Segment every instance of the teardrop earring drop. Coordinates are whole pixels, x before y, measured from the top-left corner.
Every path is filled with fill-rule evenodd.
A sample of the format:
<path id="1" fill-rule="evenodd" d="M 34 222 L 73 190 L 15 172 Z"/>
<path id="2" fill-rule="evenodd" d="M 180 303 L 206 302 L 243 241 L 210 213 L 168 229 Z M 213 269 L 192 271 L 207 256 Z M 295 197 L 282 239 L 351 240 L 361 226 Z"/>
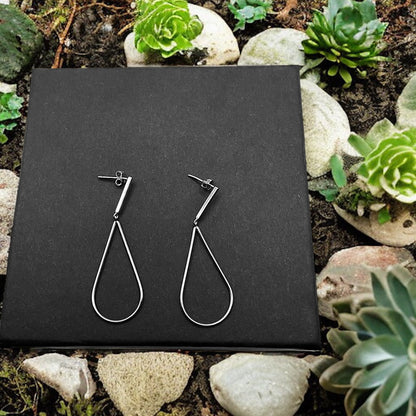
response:
<path id="1" fill-rule="evenodd" d="M 232 289 L 227 279 L 220 266 L 208 245 L 198 225 L 198 222 L 203 214 L 208 205 L 218 190 L 219 188 L 212 184 L 212 179 L 203 180 L 193 175 L 187 175 L 192 179 L 198 182 L 203 189 L 210 191 L 210 193 L 202 206 L 198 212 L 193 222 L 194 226 L 192 232 L 190 244 L 180 291 L 180 303 L 182 310 L 187 318 L 192 322 L 197 325 L 205 327 L 215 326 L 225 320 L 231 311 L 234 298 Z M 197 321 L 190 316 L 185 307 L 184 300 L 184 293 L 190 264 L 195 240 L 196 233 L 198 233 L 207 251 L 224 281 L 229 293 L 229 304 L 226 312 L 221 318 L 214 322 L 208 323 L 204 323 Z"/>
<path id="2" fill-rule="evenodd" d="M 94 309 L 98 316 L 104 320 L 111 323 L 122 323 L 132 318 L 138 311 L 141 305 L 143 298 L 143 291 L 140 279 L 123 230 L 119 217 L 121 211 L 128 191 L 132 181 L 132 177 L 124 177 L 122 171 L 117 171 L 115 177 L 111 176 L 98 176 L 99 179 L 115 179 L 115 185 L 119 187 L 124 183 L 125 183 L 122 193 L 113 215 L 113 222 L 101 260 L 98 269 L 91 293 L 91 302 Z M 118 228 L 130 263 L 139 289 L 139 297 L 137 305 L 131 314 L 124 318 L 120 319 L 111 319 L 104 316 L 98 309 L 96 302 L 96 291 L 99 280 L 109 249 L 116 227 Z"/>

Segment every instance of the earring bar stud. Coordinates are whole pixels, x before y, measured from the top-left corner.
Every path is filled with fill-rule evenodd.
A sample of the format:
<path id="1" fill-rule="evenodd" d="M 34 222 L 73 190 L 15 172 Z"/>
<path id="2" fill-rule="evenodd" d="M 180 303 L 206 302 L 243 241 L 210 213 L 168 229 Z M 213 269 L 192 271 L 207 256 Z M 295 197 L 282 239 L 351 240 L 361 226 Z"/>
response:
<path id="1" fill-rule="evenodd" d="M 206 190 L 211 190 L 211 191 L 207 198 L 198 212 L 193 222 L 195 226 L 196 225 L 197 225 L 199 220 L 217 191 L 220 189 L 212 184 L 213 180 L 212 179 L 208 179 L 204 180 L 188 173 L 188 177 L 199 183 L 202 188 Z"/>

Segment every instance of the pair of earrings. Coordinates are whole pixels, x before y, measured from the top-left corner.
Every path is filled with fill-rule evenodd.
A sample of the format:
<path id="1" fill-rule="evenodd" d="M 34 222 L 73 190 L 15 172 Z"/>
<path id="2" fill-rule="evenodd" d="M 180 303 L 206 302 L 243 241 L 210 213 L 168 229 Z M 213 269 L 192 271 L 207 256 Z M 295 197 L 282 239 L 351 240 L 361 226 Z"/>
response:
<path id="1" fill-rule="evenodd" d="M 115 176 L 98 176 L 99 179 L 110 179 L 115 180 L 115 185 L 120 187 L 124 184 L 123 190 L 113 215 L 113 222 L 98 269 L 93 286 L 91 296 L 91 302 L 94 309 L 98 316 L 104 320 L 111 323 L 122 323 L 132 318 L 139 310 L 143 300 L 143 290 L 140 278 L 138 273 L 119 218 L 128 191 L 132 182 L 132 176 L 124 177 L 122 171 L 117 171 Z M 213 185 L 212 179 L 203 180 L 193 175 L 187 175 L 192 179 L 199 183 L 202 188 L 210 192 L 207 198 L 198 212 L 193 222 L 193 228 L 180 291 L 180 304 L 183 312 L 190 321 L 197 325 L 205 327 L 213 326 L 218 324 L 225 320 L 231 311 L 233 304 L 233 291 L 227 279 L 220 266 L 208 245 L 198 225 L 199 221 L 207 207 L 219 188 Z M 225 283 L 229 293 L 229 304 L 227 310 L 223 316 L 215 322 L 205 323 L 200 322 L 192 318 L 186 309 L 184 301 L 184 295 L 195 239 L 196 233 L 198 233 L 206 249 Z M 111 319 L 103 315 L 99 310 L 96 303 L 96 292 L 99 280 L 109 249 L 116 227 L 118 228 L 139 289 L 139 296 L 137 305 L 133 311 L 127 317 L 120 319 Z"/>

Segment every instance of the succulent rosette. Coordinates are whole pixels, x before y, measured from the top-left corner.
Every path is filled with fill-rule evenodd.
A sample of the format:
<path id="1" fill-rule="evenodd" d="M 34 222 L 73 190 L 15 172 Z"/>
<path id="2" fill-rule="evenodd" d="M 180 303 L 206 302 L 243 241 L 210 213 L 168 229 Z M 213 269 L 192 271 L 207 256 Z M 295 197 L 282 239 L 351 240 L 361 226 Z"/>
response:
<path id="1" fill-rule="evenodd" d="M 330 76 L 335 76 L 339 74 L 345 83 L 344 87 L 350 87 L 352 80 L 351 73 L 355 71 L 361 77 L 366 77 L 366 72 L 362 67 L 375 66 L 378 61 L 388 60 L 379 55 L 385 46 L 381 41 L 387 25 L 378 19 L 376 13 L 376 8 L 372 0 L 357 1 L 353 0 L 329 0 L 323 12 L 315 11 L 312 22 L 308 26 L 306 33 L 310 38 L 302 42 L 305 54 L 315 59 L 309 63 L 311 68 L 326 62 L 327 68 L 326 72 Z"/>
<path id="2" fill-rule="evenodd" d="M 396 132 L 391 136 L 384 139 L 380 140 L 372 151 L 367 154 L 358 172 L 360 176 L 367 184 L 372 194 L 379 197 L 385 192 L 397 200 L 401 202 L 409 204 L 416 201 L 416 128 L 412 128 L 401 132 Z"/>
<path id="3" fill-rule="evenodd" d="M 138 3 L 138 12 L 135 27 L 135 45 L 138 51 L 142 53 L 146 53 L 152 51 L 159 51 L 163 58 L 167 58 L 180 51 L 191 49 L 193 46 L 191 41 L 201 33 L 203 26 L 201 22 L 197 16 L 191 16 L 188 7 L 188 3 L 183 0 L 145 0 Z"/>
<path id="4" fill-rule="evenodd" d="M 360 305 L 354 298 L 341 299 L 333 304 L 340 327 L 331 329 L 326 336 L 333 349 L 342 359 L 329 366 L 320 376 L 320 383 L 326 390 L 336 393 L 345 394 L 344 406 L 348 416 L 415 416 L 416 409 L 416 279 L 404 266 L 395 266 L 386 271 L 376 269 L 371 273 L 374 301 L 364 297 Z"/>

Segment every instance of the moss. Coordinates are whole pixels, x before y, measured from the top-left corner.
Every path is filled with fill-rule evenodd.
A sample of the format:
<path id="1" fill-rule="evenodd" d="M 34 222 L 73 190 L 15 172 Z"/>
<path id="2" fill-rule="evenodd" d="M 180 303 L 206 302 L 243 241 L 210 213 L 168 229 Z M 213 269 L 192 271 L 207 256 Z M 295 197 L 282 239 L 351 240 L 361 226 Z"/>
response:
<path id="1" fill-rule="evenodd" d="M 58 415 L 69 416 L 91 416 L 104 414 L 104 409 L 110 404 L 110 400 L 106 399 L 96 402 L 89 400 L 78 399 L 71 402 L 72 403 L 67 403 L 63 400 L 61 400 L 57 403 L 56 410 Z"/>
<path id="2" fill-rule="evenodd" d="M 0 372 L 0 414 L 17 413 L 21 413 L 37 407 L 37 403 L 42 387 L 35 379 L 9 362 L 5 360 L 1 363 Z"/>
<path id="3" fill-rule="evenodd" d="M 373 204 L 382 202 L 381 200 L 375 197 L 368 191 L 367 191 L 356 184 L 351 184 L 353 185 L 348 185 L 342 189 L 337 197 L 334 202 L 341 208 L 346 211 L 352 214 L 357 215 L 357 210 L 360 204 L 364 209 L 364 216 L 369 216 L 370 211 L 369 207 Z"/>

